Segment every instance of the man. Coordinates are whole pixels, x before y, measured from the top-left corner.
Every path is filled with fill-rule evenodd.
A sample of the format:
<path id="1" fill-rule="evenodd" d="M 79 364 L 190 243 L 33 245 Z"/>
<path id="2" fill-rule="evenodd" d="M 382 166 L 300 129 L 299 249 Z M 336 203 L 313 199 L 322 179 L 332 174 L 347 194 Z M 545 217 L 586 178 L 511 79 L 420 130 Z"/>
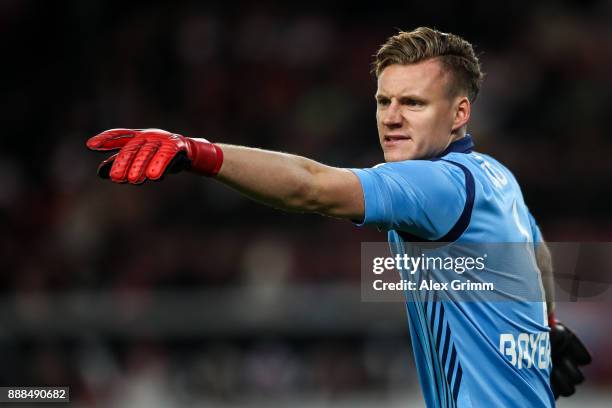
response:
<path id="1" fill-rule="evenodd" d="M 185 170 L 212 177 L 254 199 L 281 209 L 313 212 L 376 226 L 389 232 L 389 241 L 396 252 L 401 253 L 406 243 L 426 241 L 474 243 L 483 242 L 530 242 L 531 259 L 535 248 L 537 263 L 529 270 L 510 271 L 513 282 L 536 293 L 536 301 L 494 302 L 443 302 L 409 298 L 406 305 L 415 358 L 425 400 L 429 407 L 515 406 L 550 407 L 558 395 L 571 395 L 583 376 L 576 366 L 590 362 L 588 352 L 571 332 L 554 320 L 552 294 L 552 269 L 549 251 L 533 218 L 526 207 L 519 187 L 511 172 L 491 157 L 473 152 L 473 139 L 467 132 L 471 111 L 483 78 L 478 60 L 470 43 L 457 36 L 426 28 L 419 28 L 411 32 L 401 32 L 389 39 L 376 54 L 375 69 L 378 81 L 376 115 L 379 138 L 386 163 L 370 169 L 347 169 L 331 167 L 299 156 L 245 147 L 211 143 L 203 139 L 192 139 L 158 129 L 111 129 L 90 139 L 86 144 L 93 150 L 121 150 L 101 164 L 98 174 L 117 183 L 141 184 L 147 180 L 159 180 L 165 173 Z M 549 331 L 552 339 L 552 374 L 551 370 Z"/>

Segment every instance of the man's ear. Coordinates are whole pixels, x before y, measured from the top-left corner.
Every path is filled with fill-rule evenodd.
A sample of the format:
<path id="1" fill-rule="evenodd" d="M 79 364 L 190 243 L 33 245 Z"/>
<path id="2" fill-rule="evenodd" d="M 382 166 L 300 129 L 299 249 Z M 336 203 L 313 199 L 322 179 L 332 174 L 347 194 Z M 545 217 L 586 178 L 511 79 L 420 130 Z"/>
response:
<path id="1" fill-rule="evenodd" d="M 462 96 L 455 100 L 454 116 L 453 126 L 452 124 L 452 130 L 455 131 L 466 125 L 470 118 L 471 112 L 471 104 L 469 100 L 466 96 Z"/>

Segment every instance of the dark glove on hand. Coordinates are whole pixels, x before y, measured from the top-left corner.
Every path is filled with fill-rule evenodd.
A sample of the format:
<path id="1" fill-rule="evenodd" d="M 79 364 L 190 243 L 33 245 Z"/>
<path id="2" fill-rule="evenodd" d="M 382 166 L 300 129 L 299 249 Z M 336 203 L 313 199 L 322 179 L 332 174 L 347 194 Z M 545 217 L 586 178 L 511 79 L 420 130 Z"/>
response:
<path id="1" fill-rule="evenodd" d="M 575 386 L 583 382 L 584 377 L 578 366 L 586 365 L 591 363 L 591 355 L 582 342 L 573 332 L 553 317 L 549 322 L 551 328 L 550 337 L 551 347 L 552 369 L 550 380 L 555 399 L 561 396 L 568 397 L 575 393 Z"/>

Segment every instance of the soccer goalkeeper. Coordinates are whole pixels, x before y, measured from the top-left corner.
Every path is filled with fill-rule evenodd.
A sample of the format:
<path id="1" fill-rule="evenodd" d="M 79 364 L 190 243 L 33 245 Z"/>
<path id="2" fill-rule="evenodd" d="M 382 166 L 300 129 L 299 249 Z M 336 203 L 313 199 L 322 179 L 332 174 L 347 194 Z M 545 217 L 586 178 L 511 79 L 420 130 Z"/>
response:
<path id="1" fill-rule="evenodd" d="M 386 163 L 369 169 L 348 169 L 331 167 L 303 157 L 253 148 L 214 143 L 157 129 L 114 129 L 106 131 L 88 140 L 87 145 L 92 150 L 120 150 L 100 165 L 98 174 L 117 183 L 139 184 L 151 180 L 160 180 L 166 173 L 186 171 L 214 178 L 251 198 L 281 209 L 311 212 L 354 221 L 361 225 L 372 225 L 387 231 L 389 242 L 395 245 L 426 241 L 453 242 L 532 242 L 537 262 L 532 275 L 518 271 L 511 277 L 518 286 L 537 288 L 541 302 L 431 302 L 409 301 L 406 305 L 416 364 L 427 407 L 552 407 L 558 395 L 569 396 L 583 379 L 579 366 L 590 363 L 590 354 L 573 333 L 555 320 L 552 296 L 552 265 L 549 252 L 537 225 L 525 204 L 519 185 L 510 171 L 491 157 L 473 151 L 474 142 L 467 130 L 472 105 L 478 94 L 483 78 L 479 62 L 470 43 L 455 35 L 421 27 L 411 32 L 401 32 L 390 38 L 378 51 L 375 61 L 377 81 L 376 116 L 379 139 Z"/>

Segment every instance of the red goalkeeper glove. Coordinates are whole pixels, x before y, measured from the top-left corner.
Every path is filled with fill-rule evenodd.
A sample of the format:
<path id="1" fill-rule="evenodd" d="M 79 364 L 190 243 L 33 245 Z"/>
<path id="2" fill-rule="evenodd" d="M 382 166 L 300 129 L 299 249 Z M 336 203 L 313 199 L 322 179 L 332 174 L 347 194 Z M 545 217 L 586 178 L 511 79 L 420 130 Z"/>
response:
<path id="1" fill-rule="evenodd" d="M 223 153 L 219 146 L 211 143 L 204 139 L 193 139 L 159 129 L 112 129 L 103 132 L 87 140 L 87 147 L 93 150 L 105 151 L 121 149 L 118 153 L 103 161 L 98 168 L 98 175 L 103 178 L 110 178 L 113 182 L 122 183 L 140 184 L 147 180 L 159 180 L 166 174 L 186 170 L 205 176 L 215 176 L 219 171 L 223 161 Z"/>
<path id="2" fill-rule="evenodd" d="M 590 364 L 591 360 L 591 355 L 579 338 L 573 332 L 558 321 L 557 321 L 552 314 L 549 318 L 551 348 L 552 368 L 550 379 L 553 392 L 556 400 L 560 396 L 568 397 L 575 393 L 575 386 L 584 381 L 584 377 L 578 366 Z"/>

